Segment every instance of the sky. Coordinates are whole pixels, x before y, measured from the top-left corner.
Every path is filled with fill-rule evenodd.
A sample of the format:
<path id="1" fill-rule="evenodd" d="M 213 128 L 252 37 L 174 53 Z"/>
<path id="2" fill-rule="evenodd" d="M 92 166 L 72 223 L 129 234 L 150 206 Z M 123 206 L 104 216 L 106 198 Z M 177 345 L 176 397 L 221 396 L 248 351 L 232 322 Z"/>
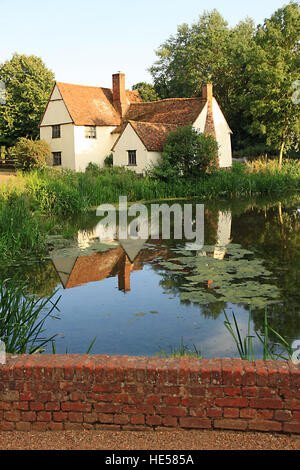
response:
<path id="1" fill-rule="evenodd" d="M 0 0 L 0 64 L 10 59 L 14 53 L 40 56 L 48 68 L 54 72 L 56 81 L 94 86 L 111 87 L 112 74 L 120 71 L 126 75 L 126 88 L 131 89 L 132 85 L 141 81 L 152 82 L 151 75 L 147 70 L 156 60 L 155 50 L 172 35 L 176 34 L 178 25 L 184 23 L 193 24 L 205 10 L 217 9 L 231 27 L 248 16 L 254 20 L 256 24 L 262 24 L 265 18 L 269 18 L 276 10 L 289 2 L 281 0 L 252 0 L 251 2 L 230 0 L 213 0 L 209 2 L 200 0 L 106 0 Z"/>

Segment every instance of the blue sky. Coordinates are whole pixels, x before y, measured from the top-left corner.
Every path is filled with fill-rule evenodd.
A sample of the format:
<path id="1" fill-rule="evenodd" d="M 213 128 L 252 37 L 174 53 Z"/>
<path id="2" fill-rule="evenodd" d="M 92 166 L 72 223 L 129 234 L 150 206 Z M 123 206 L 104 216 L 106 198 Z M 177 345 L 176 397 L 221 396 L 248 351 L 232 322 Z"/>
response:
<path id="1" fill-rule="evenodd" d="M 52 69 L 58 81 L 107 87 L 111 87 L 111 74 L 120 71 L 126 74 L 126 86 L 129 90 L 133 84 L 142 81 L 151 81 L 151 75 L 146 71 L 155 61 L 155 49 L 171 35 L 176 33 L 178 25 L 185 22 L 191 24 L 206 10 L 217 9 L 231 26 L 248 17 L 253 18 L 256 24 L 260 24 L 274 12 L 289 1 L 275 0 L 254 0 L 250 2 L 229 0 L 211 0 L 210 2 L 197 0 L 115 0 L 0 0 L 0 63 L 10 59 L 14 52 L 22 54 L 33 54 L 41 57 L 48 68 Z"/>

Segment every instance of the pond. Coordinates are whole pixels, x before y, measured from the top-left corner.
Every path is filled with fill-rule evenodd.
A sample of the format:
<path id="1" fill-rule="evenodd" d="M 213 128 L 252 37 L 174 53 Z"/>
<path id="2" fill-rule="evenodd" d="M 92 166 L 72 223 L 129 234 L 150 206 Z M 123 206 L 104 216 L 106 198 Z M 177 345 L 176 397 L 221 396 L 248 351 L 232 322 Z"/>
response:
<path id="1" fill-rule="evenodd" d="M 232 338 L 224 325 L 224 311 L 231 319 L 234 312 L 242 334 L 247 334 L 249 313 L 251 309 L 251 333 L 262 332 L 264 324 L 264 315 L 267 310 L 269 324 L 285 338 L 291 341 L 300 338 L 300 296 L 299 292 L 300 242 L 300 196 L 293 194 L 283 198 L 259 198 L 225 201 L 168 201 L 168 204 L 204 204 L 204 245 L 195 246 L 189 240 L 163 237 L 141 241 L 133 248 L 116 240 L 99 242 L 97 228 L 99 218 L 94 211 L 71 221 L 72 227 L 76 229 L 76 235 L 70 242 L 53 235 L 49 240 L 49 257 L 41 261 L 28 261 L 15 266 L 1 266 L 0 271 L 1 279 L 15 275 L 27 281 L 31 292 L 40 296 L 46 296 L 56 291 L 54 299 L 60 297 L 58 318 L 47 319 L 47 335 L 60 334 L 56 339 L 56 353 L 86 353 L 91 341 L 96 337 L 91 354 L 154 356 L 167 353 L 183 344 L 191 350 L 197 350 L 204 357 L 239 357 Z M 259 341 L 254 341 L 255 358 L 263 357 Z M 53 352 L 49 346 L 46 352 Z"/>

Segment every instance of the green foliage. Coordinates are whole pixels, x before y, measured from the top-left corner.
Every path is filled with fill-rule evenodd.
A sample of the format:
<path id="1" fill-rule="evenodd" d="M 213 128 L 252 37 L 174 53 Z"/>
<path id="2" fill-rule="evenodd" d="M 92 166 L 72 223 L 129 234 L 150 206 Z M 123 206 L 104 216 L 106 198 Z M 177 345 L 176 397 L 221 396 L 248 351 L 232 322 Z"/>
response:
<path id="1" fill-rule="evenodd" d="M 43 334 L 45 330 L 44 327 L 47 318 L 53 316 L 53 311 L 57 310 L 57 305 L 59 298 L 53 303 L 54 293 L 45 298 L 37 298 L 27 292 L 25 283 L 16 282 L 16 279 L 8 279 L 0 282 L 0 337 L 5 344 L 6 352 L 16 354 L 30 354 L 42 352 L 47 344 L 53 342 L 55 335 L 49 338 L 45 337 Z"/>
<path id="2" fill-rule="evenodd" d="M 281 359 L 290 361 L 293 353 L 291 346 L 282 336 L 269 326 L 267 316 L 267 310 L 265 310 L 264 325 L 262 334 L 255 332 L 256 336 L 262 345 L 263 349 L 263 360 L 267 360 L 269 359 L 274 360 Z M 234 313 L 233 314 L 234 328 L 231 324 L 225 311 L 224 313 L 225 317 L 224 325 L 234 339 L 240 358 L 246 360 L 254 361 L 255 359 L 253 344 L 254 336 L 250 334 L 250 330 L 251 310 L 250 310 L 249 314 L 247 335 L 242 339 L 241 333 L 236 320 Z M 271 340 L 270 335 L 271 334 L 275 335 L 277 342 Z M 285 353 L 288 355 L 283 355 Z"/>
<path id="3" fill-rule="evenodd" d="M 104 160 L 105 167 L 109 168 L 113 167 L 113 155 L 112 153 L 108 155 Z"/>
<path id="4" fill-rule="evenodd" d="M 146 102 L 152 101 L 156 101 L 160 99 L 158 94 L 155 89 L 153 85 L 145 82 L 138 82 L 137 84 L 133 85 L 132 90 L 137 90 L 139 93 L 142 100 Z"/>
<path id="5" fill-rule="evenodd" d="M 264 136 L 267 144 L 273 146 L 280 154 L 280 162 L 283 155 L 299 138 L 297 134 L 297 124 L 300 116 L 299 111 L 299 106 L 293 103 L 292 98 L 293 90 L 292 85 L 299 77 L 300 60 L 299 51 L 300 31 L 299 27 L 300 11 L 298 4 L 293 2 L 279 9 L 261 26 L 257 28 L 255 44 L 250 51 L 247 66 L 248 84 L 249 92 L 242 97 L 242 104 L 245 116 L 250 120 L 250 130 L 252 134 Z"/>
<path id="6" fill-rule="evenodd" d="M 37 138 L 39 134 L 38 126 L 51 91 L 54 84 L 54 75 L 52 71 L 48 70 L 43 62 L 40 58 L 33 55 L 28 56 L 15 53 L 11 59 L 0 65 L 0 79 L 5 83 L 6 89 L 6 102 L 0 108 L 0 145 L 10 146 L 15 144 L 20 137 Z"/>
<path id="7" fill-rule="evenodd" d="M 254 21 L 248 18 L 231 28 L 216 10 L 206 12 L 192 25 L 185 24 L 178 26 L 177 34 L 172 36 L 161 45 L 156 52 L 158 59 L 150 69 L 156 90 L 162 98 L 201 96 L 201 85 L 209 81 L 214 84 L 214 93 L 233 131 L 233 146 L 234 150 L 259 144 L 275 149 L 281 156 L 291 148 L 298 149 L 299 139 L 299 106 L 292 103 L 293 90 L 292 85 L 299 77 L 300 60 L 299 51 L 299 6 L 297 2 L 292 2 L 279 9 L 261 26 L 255 27 Z"/>
<path id="8" fill-rule="evenodd" d="M 10 149 L 10 153 L 16 160 L 16 168 L 23 171 L 27 171 L 34 168 L 41 168 L 45 167 L 50 164 L 51 158 L 51 150 L 50 146 L 46 141 L 42 140 L 33 140 L 22 137 L 18 139 L 18 140 L 15 146 Z"/>
<path id="9" fill-rule="evenodd" d="M 183 357 L 196 358 L 201 359 L 201 353 L 194 344 L 192 349 L 191 349 L 183 343 L 183 337 L 181 337 L 181 342 L 179 348 L 175 348 L 171 347 L 169 352 L 165 350 L 161 347 L 160 346 L 160 351 L 155 356 L 162 357 L 178 358 Z"/>
<path id="10" fill-rule="evenodd" d="M 40 215 L 31 213 L 29 202 L 24 194 L 20 195 L 14 192 L 0 195 L 0 258 L 2 262 L 6 260 L 16 260 L 29 254 L 34 255 L 40 255 L 45 252 L 46 247 L 44 234 L 41 230 L 41 224 Z"/>
<path id="11" fill-rule="evenodd" d="M 151 170 L 150 174 L 164 181 L 176 181 L 179 177 L 192 179 L 196 179 L 206 174 L 207 170 L 211 170 L 216 169 L 217 163 L 217 158 L 218 146 L 215 140 L 212 136 L 200 133 L 191 126 L 181 127 L 169 134 L 166 142 L 163 147 L 162 158 L 158 165 Z"/>

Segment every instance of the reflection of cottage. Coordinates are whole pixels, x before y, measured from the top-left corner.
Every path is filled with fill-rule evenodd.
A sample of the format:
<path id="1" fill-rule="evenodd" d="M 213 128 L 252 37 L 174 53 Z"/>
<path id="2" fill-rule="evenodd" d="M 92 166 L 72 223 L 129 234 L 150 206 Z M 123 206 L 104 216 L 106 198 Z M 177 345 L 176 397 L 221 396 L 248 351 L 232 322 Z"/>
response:
<path id="1" fill-rule="evenodd" d="M 135 259 L 131 261 L 129 257 L 122 247 L 118 247 L 110 249 L 104 252 L 99 252 L 86 256 L 70 257 L 66 256 L 62 257 L 52 257 L 52 261 L 60 279 L 62 284 L 65 289 L 71 288 L 86 284 L 90 282 L 96 282 L 101 281 L 109 277 L 118 277 L 118 286 L 119 290 L 126 292 L 130 290 L 130 278 L 132 271 L 143 270 L 143 263 L 152 259 L 166 251 L 166 248 L 158 247 L 156 251 L 144 249 L 139 252 Z"/>
<path id="2" fill-rule="evenodd" d="M 232 220 L 231 211 L 219 211 L 218 218 L 217 241 L 216 245 L 215 245 L 213 257 L 217 259 L 224 259 L 226 252 L 226 246 L 230 243 L 231 239 L 231 222 Z"/>
<path id="3" fill-rule="evenodd" d="M 40 123 L 40 138 L 45 140 L 50 144 L 53 157 L 53 165 L 71 169 L 77 171 L 84 171 L 90 161 L 104 167 L 104 158 L 114 151 L 114 165 L 125 166 L 138 173 L 143 173 L 147 166 L 160 158 L 162 147 L 169 132 L 180 126 L 192 125 L 196 129 L 214 136 L 219 145 L 219 167 L 228 167 L 232 166 L 231 131 L 213 93 L 211 84 L 204 85 L 202 96 L 195 98 L 175 98 L 143 103 L 138 92 L 125 90 L 125 74 L 117 73 L 112 76 L 112 89 L 69 84 L 56 82 L 54 86 Z"/>

